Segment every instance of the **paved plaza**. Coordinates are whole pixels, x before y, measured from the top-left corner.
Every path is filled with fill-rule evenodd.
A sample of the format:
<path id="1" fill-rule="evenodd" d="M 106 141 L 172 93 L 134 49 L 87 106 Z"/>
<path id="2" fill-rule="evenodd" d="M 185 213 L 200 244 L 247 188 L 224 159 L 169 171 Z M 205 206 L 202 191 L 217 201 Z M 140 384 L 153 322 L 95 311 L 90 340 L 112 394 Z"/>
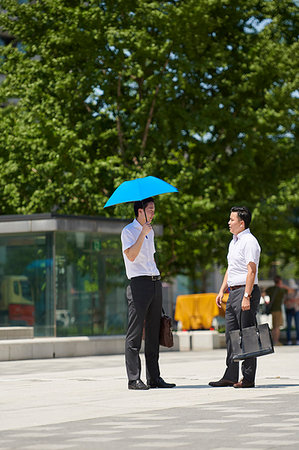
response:
<path id="1" fill-rule="evenodd" d="M 154 389 L 147 391 L 128 391 L 123 355 L 78 358 L 0 362 L 1 393 L 0 400 L 0 449 L 58 450 L 63 449 L 101 449 L 108 450 L 181 448 L 226 450 L 231 449 L 259 450 L 264 449 L 299 449 L 299 346 L 276 347 L 275 354 L 259 358 L 256 389 L 213 388 L 208 386 L 208 381 L 220 379 L 224 369 L 225 349 L 197 352 L 164 352 L 159 356 L 162 375 L 167 381 L 178 383 L 175 389 Z"/>

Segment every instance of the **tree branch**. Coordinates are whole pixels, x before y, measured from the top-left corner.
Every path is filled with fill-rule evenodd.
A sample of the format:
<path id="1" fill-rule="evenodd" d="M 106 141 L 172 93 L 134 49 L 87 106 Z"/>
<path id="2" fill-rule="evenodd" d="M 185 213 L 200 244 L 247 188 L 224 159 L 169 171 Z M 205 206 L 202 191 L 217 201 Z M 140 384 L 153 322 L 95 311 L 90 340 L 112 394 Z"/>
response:
<path id="1" fill-rule="evenodd" d="M 120 109 L 119 100 L 121 96 L 121 78 L 122 80 L 121 74 L 119 74 L 117 88 L 117 116 L 116 121 L 117 129 L 119 144 L 120 149 L 122 154 L 124 154 L 124 138 L 123 133 L 121 128 L 120 113 Z"/>
<path id="2" fill-rule="evenodd" d="M 156 87 L 154 95 L 150 109 L 144 132 L 141 147 L 140 157 L 143 157 L 148 137 L 149 132 L 149 128 L 153 118 L 155 104 L 156 102 L 157 96 L 161 86 L 161 82 Z M 167 66 L 169 60 L 168 57 L 165 63 L 161 72 L 162 76 Z"/>

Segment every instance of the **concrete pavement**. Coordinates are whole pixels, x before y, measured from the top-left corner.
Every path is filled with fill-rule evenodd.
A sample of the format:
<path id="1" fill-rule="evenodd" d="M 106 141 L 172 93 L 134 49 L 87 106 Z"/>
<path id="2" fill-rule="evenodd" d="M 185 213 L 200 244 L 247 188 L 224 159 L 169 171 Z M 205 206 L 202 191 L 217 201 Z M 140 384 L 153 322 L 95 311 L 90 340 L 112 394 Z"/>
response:
<path id="1" fill-rule="evenodd" d="M 123 355 L 0 362 L 1 395 L 0 400 L 0 449 L 35 449 L 39 450 L 80 449 L 148 449 L 152 448 L 231 449 L 259 450 L 266 449 L 299 449 L 299 346 L 276 347 L 275 354 L 259 358 L 255 389 L 213 388 L 208 386 L 208 381 L 220 379 L 224 370 L 225 354 L 224 349 L 196 352 L 167 352 L 160 355 L 161 374 L 165 380 L 177 383 L 177 388 L 167 390 L 157 389 L 137 392 L 128 390 Z"/>

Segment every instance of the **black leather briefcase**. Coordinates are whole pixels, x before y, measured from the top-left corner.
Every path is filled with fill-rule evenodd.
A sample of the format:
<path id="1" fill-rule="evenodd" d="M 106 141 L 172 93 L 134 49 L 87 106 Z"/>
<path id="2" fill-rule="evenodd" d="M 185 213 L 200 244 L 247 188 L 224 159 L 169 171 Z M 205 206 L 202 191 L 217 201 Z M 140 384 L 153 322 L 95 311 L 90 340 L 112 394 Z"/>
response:
<path id="1" fill-rule="evenodd" d="M 233 361 L 240 361 L 248 358 L 255 357 L 263 356 L 269 354 L 274 353 L 273 343 L 271 333 L 268 323 L 259 325 L 258 326 L 257 321 L 254 326 L 244 328 L 240 327 L 240 330 L 234 330 L 230 332 L 230 337 L 232 348 L 233 357 Z M 240 316 L 240 325 L 241 323 L 241 314 Z"/>

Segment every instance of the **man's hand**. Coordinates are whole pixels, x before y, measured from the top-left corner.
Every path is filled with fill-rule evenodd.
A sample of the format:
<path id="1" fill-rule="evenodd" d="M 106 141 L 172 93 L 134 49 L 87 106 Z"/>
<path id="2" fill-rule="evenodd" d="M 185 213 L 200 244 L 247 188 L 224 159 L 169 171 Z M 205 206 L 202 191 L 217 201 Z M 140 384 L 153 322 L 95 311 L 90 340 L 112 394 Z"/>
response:
<path id="1" fill-rule="evenodd" d="M 221 292 L 217 295 L 216 299 L 216 303 L 219 308 L 223 307 L 222 306 L 222 299 L 224 294 Z"/>
<path id="2" fill-rule="evenodd" d="M 227 290 L 228 286 L 227 284 L 228 270 L 226 270 L 223 281 L 218 294 L 216 298 L 216 303 L 219 308 L 223 307 L 222 306 L 222 301 L 224 294 L 225 291 Z"/>
<path id="3" fill-rule="evenodd" d="M 142 227 L 142 232 L 143 236 L 146 236 L 152 229 L 152 227 L 150 223 L 148 222 L 146 222 Z"/>
<path id="4" fill-rule="evenodd" d="M 124 251 L 125 254 L 129 260 L 129 261 L 134 262 L 137 256 L 138 256 L 145 238 L 148 239 L 146 236 L 152 229 L 152 227 L 150 223 L 146 222 L 142 227 L 142 229 L 138 237 L 136 242 L 132 246 L 125 250 Z"/>
<path id="5" fill-rule="evenodd" d="M 243 297 L 241 306 L 242 310 L 242 311 L 246 311 L 250 310 L 250 298 Z"/>

